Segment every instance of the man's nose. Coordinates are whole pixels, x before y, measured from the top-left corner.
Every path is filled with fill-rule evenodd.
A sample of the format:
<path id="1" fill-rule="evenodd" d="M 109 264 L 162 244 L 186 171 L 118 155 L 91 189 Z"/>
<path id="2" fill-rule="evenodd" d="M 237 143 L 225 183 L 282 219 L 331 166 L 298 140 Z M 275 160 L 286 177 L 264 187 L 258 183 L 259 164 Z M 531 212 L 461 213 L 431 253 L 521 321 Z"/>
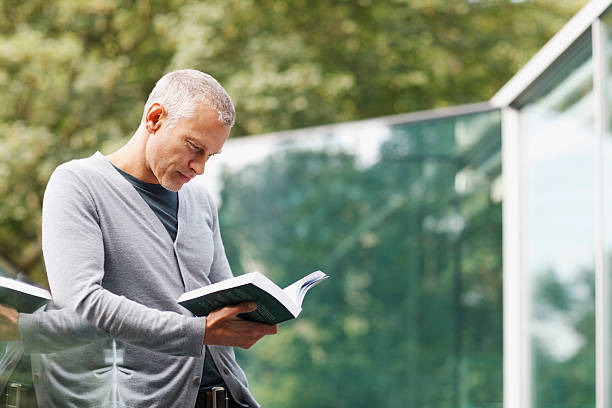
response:
<path id="1" fill-rule="evenodd" d="M 195 160 L 191 161 L 190 166 L 193 171 L 198 175 L 200 175 L 204 173 L 205 165 L 205 160 L 201 159 L 203 160 Z"/>

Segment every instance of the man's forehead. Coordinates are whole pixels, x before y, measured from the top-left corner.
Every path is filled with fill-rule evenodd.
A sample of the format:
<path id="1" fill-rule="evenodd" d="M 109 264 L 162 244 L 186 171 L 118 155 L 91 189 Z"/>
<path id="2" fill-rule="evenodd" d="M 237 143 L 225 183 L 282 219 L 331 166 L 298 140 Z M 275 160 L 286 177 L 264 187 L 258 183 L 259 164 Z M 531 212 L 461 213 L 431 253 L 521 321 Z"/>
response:
<path id="1" fill-rule="evenodd" d="M 201 120 L 195 120 L 180 126 L 180 131 L 184 137 L 188 139 L 193 143 L 205 148 L 213 153 L 219 152 L 227 139 L 231 130 L 219 122 L 210 123 L 209 121 Z"/>

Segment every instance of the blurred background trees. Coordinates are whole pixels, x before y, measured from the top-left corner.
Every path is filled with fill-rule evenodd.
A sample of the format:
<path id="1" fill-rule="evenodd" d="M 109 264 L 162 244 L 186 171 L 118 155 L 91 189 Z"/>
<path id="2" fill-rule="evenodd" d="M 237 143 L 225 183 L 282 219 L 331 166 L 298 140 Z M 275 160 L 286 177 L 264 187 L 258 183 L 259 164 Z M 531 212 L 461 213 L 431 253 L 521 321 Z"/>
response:
<path id="1" fill-rule="evenodd" d="M 107 153 L 130 137 L 139 122 L 145 98 L 157 79 L 170 69 L 189 67 L 212 73 L 229 90 L 239 111 L 234 136 L 238 136 L 392 114 L 486 100 L 530 58 L 586 1 L 582 0 L 555 1 L 545 0 L 401 0 L 382 2 L 363 0 L 324 2 L 298 0 L 123 1 L 117 0 L 94 0 L 80 3 L 70 0 L 0 0 L 0 236 L 0 256 L 45 285 L 40 246 L 40 209 L 43 192 L 50 173 L 58 163 L 99 150 Z"/>
<path id="2" fill-rule="evenodd" d="M 106 153 L 127 139 L 138 125 L 145 99 L 156 80 L 168 70 L 190 66 L 213 74 L 230 91 L 238 111 L 238 123 L 232 135 L 239 136 L 486 100 L 538 50 L 586 1 L 418 0 L 375 2 L 369 0 L 328 2 L 263 0 L 141 1 L 99 0 L 84 2 L 65 0 L 1 0 L 0 5 L 0 207 L 0 255 L 44 285 L 40 246 L 40 209 L 42 196 L 48 177 L 56 164 L 100 150 Z"/>
<path id="3" fill-rule="evenodd" d="M 8 261 L 42 285 L 46 284 L 40 245 L 40 207 L 48 177 L 59 163 L 99 151 L 107 154 L 127 140 L 139 124 L 145 99 L 157 79 L 171 69 L 193 68 L 211 73 L 227 88 L 239 112 L 233 137 L 346 121 L 488 100 L 587 0 L 400 0 L 384 1 L 358 0 L 329 2 L 297 0 L 122 1 L 118 0 L 0 0 L 0 267 Z M 247 353 L 238 352 L 258 399 L 267 407 L 381 407 L 501 407 L 502 390 L 501 203 L 492 191 L 500 180 L 500 119 L 490 112 L 481 116 L 420 125 L 393 127 L 391 137 L 379 146 L 377 163 L 365 168 L 352 153 L 293 149 L 265 158 L 238 171 L 224 173 L 221 214 L 225 244 L 235 275 L 261 264 L 275 281 L 286 285 L 317 266 L 334 276 L 307 296 L 305 314 Z M 558 382 L 569 392 L 554 397 L 581 403 L 590 399 L 592 386 L 573 360 L 562 364 L 545 356 L 536 364 L 558 374 Z M 477 177 L 482 186 L 460 194 L 455 183 L 459 174 Z M 570 293 L 552 278 L 538 289 L 545 293 Z M 461 144 L 456 132 L 463 126 L 476 142 L 467 148 Z M 592 310 L 576 317 L 576 327 L 593 326 Z M 551 311 L 568 306 L 550 302 Z M 590 344 L 582 352 L 592 355 Z"/>

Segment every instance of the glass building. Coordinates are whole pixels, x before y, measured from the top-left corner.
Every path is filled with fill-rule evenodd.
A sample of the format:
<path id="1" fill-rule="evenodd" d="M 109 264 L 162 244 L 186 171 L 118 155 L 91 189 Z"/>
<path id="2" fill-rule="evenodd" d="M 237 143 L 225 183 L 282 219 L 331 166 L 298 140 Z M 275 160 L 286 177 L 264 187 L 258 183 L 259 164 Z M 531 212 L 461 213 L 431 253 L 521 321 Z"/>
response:
<path id="1" fill-rule="evenodd" d="M 607 11 L 612 1 L 593 1 L 586 6 L 518 73 L 489 101 L 479 104 L 243 138 L 226 142 L 223 155 L 208 164 L 205 182 L 219 200 L 223 238 L 235 275 L 259 269 L 283 286 L 320 267 L 333 277 L 307 295 L 302 317 L 282 326 L 279 333 L 238 356 L 251 380 L 251 386 L 264 407 L 472 407 L 543 408 L 612 407 L 610 369 L 610 279 L 612 255 L 612 137 L 608 105 L 612 98 L 612 11 Z"/>

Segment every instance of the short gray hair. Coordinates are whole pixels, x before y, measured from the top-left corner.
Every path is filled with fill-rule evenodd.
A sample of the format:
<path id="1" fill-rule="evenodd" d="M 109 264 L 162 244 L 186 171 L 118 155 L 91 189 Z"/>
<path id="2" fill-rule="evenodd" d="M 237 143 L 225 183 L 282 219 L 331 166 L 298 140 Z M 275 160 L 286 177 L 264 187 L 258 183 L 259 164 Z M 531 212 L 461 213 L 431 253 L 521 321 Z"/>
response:
<path id="1" fill-rule="evenodd" d="M 192 69 L 184 69 L 170 72 L 160 78 L 151 92 L 144 108 L 143 119 L 144 123 L 148 109 L 156 102 L 164 106 L 168 115 L 168 128 L 174 127 L 180 118 L 193 118 L 198 103 L 202 103 L 218 112 L 220 122 L 231 129 L 235 122 L 235 109 L 230 97 L 223 87 L 211 75 Z"/>

